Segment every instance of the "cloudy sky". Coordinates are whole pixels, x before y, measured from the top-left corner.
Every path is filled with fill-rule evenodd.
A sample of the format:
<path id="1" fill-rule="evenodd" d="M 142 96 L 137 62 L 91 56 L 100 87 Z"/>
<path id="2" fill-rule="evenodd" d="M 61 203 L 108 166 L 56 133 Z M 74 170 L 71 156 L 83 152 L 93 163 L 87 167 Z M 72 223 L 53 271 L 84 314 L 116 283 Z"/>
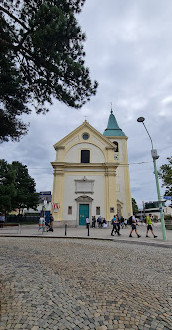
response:
<path id="1" fill-rule="evenodd" d="M 157 200 L 157 195 L 151 155 L 151 144 L 148 136 L 142 124 L 136 121 L 139 116 L 145 116 L 145 123 L 160 157 L 157 162 L 157 168 L 167 162 L 166 158 L 172 155 L 171 143 L 172 139 L 172 36 L 172 0 L 87 0 L 78 19 L 83 31 L 88 36 L 85 44 L 86 58 L 86 64 L 90 69 L 91 78 L 99 82 L 97 94 L 80 111 L 71 109 L 55 100 L 47 115 L 36 115 L 33 111 L 32 115 L 24 117 L 25 121 L 30 122 L 29 134 L 21 139 L 19 143 L 8 142 L 0 145 L 1 158 L 6 159 L 9 163 L 15 160 L 19 161 L 28 166 L 29 174 L 35 179 L 37 191 L 52 190 L 53 172 L 50 162 L 55 160 L 55 151 L 53 147 L 55 143 L 82 123 L 85 119 L 102 134 L 107 125 L 112 101 L 114 114 L 120 127 L 128 137 L 128 155 L 130 167 L 131 193 L 140 207 L 143 201 Z M 162 196 L 165 190 L 161 188 Z"/>

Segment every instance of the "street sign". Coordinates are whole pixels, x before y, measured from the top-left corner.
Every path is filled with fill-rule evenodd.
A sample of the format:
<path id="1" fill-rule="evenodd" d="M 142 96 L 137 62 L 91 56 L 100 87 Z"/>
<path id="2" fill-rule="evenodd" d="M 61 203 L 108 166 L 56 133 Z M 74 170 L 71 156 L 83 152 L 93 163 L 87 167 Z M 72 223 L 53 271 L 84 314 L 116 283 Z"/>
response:
<path id="1" fill-rule="evenodd" d="M 164 196 L 163 198 L 167 200 L 172 200 L 172 196 Z"/>
<path id="2" fill-rule="evenodd" d="M 51 195 L 51 191 L 42 191 L 41 193 L 40 191 L 40 196 L 47 196 Z"/>

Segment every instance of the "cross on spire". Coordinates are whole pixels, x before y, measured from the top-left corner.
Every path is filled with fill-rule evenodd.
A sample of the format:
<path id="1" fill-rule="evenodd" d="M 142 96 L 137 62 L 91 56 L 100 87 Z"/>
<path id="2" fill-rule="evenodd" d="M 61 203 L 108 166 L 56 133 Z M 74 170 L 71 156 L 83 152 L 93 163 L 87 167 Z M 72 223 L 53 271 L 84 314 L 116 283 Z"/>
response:
<path id="1" fill-rule="evenodd" d="M 111 105 L 111 115 L 113 113 L 112 106 L 112 102 L 110 103 Z"/>

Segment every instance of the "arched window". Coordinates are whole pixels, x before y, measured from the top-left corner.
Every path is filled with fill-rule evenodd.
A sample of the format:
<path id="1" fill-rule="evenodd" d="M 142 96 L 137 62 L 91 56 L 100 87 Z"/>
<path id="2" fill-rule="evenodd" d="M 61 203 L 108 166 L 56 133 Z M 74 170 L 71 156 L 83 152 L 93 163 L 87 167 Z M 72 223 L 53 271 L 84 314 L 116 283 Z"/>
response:
<path id="1" fill-rule="evenodd" d="M 115 152 L 118 152 L 119 151 L 118 146 L 118 142 L 114 141 L 113 142 L 114 146 L 115 144 Z"/>

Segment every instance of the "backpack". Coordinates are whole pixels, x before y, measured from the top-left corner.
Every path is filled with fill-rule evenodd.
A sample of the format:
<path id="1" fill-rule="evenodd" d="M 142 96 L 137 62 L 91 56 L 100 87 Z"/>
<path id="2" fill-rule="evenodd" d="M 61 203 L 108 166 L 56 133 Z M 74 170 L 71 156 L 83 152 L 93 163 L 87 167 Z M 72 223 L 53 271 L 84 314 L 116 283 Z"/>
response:
<path id="1" fill-rule="evenodd" d="M 111 221 L 111 225 L 113 225 L 117 222 L 113 219 L 115 219 L 114 217 Z"/>
<path id="2" fill-rule="evenodd" d="M 128 220 L 128 224 L 131 225 L 132 223 L 132 216 L 130 216 Z"/>

